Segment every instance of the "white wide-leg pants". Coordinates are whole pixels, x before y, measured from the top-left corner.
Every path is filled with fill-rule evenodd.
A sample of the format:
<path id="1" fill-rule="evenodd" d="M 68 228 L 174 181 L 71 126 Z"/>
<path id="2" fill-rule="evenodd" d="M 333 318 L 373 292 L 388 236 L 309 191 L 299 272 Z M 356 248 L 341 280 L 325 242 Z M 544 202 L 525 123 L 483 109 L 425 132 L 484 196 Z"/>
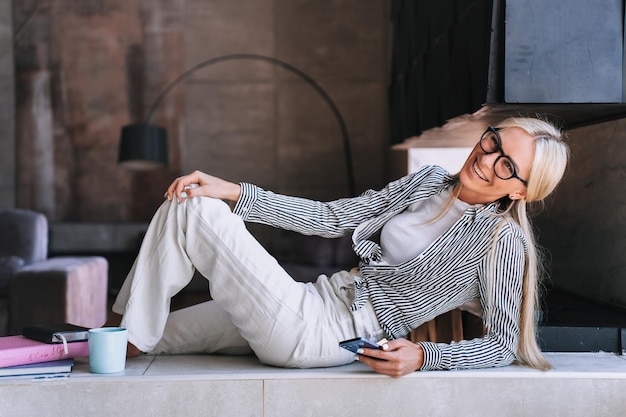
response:
<path id="1" fill-rule="evenodd" d="M 338 347 L 338 341 L 360 336 L 378 340 L 383 333 L 370 304 L 353 313 L 349 308 L 354 295 L 353 278 L 349 272 L 341 271 L 328 278 L 322 275 L 315 284 L 295 282 L 269 253 L 249 233 L 240 217 L 232 213 L 224 201 L 203 197 L 195 197 L 179 203 L 175 200 L 163 202 L 151 222 L 136 260 L 113 306 L 113 311 L 124 316 L 121 325 L 128 329 L 129 341 L 142 351 L 160 353 L 237 353 L 253 351 L 262 362 L 276 366 L 295 367 L 314 367 L 342 365 L 354 360 L 353 354 Z M 195 269 L 208 279 L 212 301 L 170 313 L 170 299 L 190 282 Z"/>

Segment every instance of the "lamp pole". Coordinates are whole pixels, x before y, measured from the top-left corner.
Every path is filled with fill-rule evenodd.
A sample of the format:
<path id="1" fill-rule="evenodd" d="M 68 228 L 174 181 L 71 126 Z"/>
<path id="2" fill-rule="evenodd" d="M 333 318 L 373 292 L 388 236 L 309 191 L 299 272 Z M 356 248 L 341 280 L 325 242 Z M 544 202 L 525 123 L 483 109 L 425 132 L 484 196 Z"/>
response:
<path id="1" fill-rule="evenodd" d="M 341 131 L 345 162 L 347 171 L 348 185 L 351 196 L 356 195 L 356 190 L 352 159 L 351 147 L 346 124 L 342 115 L 338 108 L 327 92 L 311 77 L 297 68 L 285 62 L 275 58 L 256 54 L 229 54 L 206 60 L 195 65 L 184 72 L 169 83 L 157 97 L 147 113 L 144 124 L 149 125 L 154 112 L 168 94 L 176 85 L 196 71 L 211 65 L 226 61 L 237 60 L 258 60 L 268 62 L 283 68 L 295 74 L 312 87 L 322 98 L 330 108 L 338 123 Z"/>

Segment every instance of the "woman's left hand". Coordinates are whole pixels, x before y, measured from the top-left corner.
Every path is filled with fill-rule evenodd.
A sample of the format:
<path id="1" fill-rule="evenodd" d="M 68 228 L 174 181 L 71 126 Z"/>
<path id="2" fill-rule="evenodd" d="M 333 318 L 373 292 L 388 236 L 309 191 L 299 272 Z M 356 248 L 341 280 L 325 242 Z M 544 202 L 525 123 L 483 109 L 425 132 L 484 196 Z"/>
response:
<path id="1" fill-rule="evenodd" d="M 241 186 L 237 184 L 207 174 L 196 170 L 190 174 L 179 177 L 174 180 L 168 188 L 164 196 L 171 201 L 175 197 L 180 203 L 186 198 L 202 196 L 228 200 L 235 202 L 238 200 L 241 192 Z"/>
<path id="2" fill-rule="evenodd" d="M 413 343 L 406 339 L 401 338 L 387 342 L 382 350 L 363 348 L 363 354 L 358 354 L 358 360 L 370 367 L 376 372 L 396 378 L 406 375 L 420 369 L 424 362 L 424 354 L 420 345 Z"/>

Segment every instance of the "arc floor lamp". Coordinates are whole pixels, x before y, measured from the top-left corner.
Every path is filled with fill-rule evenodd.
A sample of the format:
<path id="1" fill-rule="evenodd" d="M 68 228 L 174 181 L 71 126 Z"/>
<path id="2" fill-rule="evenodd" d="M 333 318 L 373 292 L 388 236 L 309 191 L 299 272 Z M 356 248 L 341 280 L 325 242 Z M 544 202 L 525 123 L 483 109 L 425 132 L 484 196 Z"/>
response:
<path id="1" fill-rule="evenodd" d="M 165 128 L 150 124 L 154 112 L 171 90 L 179 83 L 196 71 L 211 65 L 226 61 L 237 60 L 261 60 L 281 67 L 296 75 L 317 91 L 330 108 L 338 123 L 341 131 L 345 163 L 346 167 L 349 191 L 352 196 L 356 195 L 350 142 L 345 121 L 337 106 L 326 91 L 311 77 L 297 68 L 287 63 L 272 57 L 254 54 L 230 54 L 208 59 L 193 66 L 169 83 L 157 97 L 149 109 L 144 122 L 127 125 L 122 128 L 119 146 L 118 163 L 123 166 L 131 169 L 140 170 L 153 169 L 167 165 L 168 158 L 167 145 L 167 133 Z"/>

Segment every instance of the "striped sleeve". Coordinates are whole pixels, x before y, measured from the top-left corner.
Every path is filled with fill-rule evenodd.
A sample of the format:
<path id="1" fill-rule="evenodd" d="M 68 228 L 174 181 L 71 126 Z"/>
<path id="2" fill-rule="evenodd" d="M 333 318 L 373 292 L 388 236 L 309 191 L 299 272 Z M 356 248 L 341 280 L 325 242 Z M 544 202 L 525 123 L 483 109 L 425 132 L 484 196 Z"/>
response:
<path id="1" fill-rule="evenodd" d="M 330 238 L 342 236 L 348 232 L 353 230 L 363 222 L 381 215 L 392 206 L 403 203 L 407 198 L 424 179 L 432 177 L 435 167 L 429 167 L 414 174 L 409 175 L 392 182 L 379 191 L 369 190 L 357 197 L 341 199 L 329 202 L 321 202 L 298 197 L 283 195 L 264 190 L 251 184 L 241 183 L 242 190 L 240 198 L 234 209 L 234 213 L 242 217 L 245 221 L 261 223 L 309 235 L 317 235 Z"/>
<path id="2" fill-rule="evenodd" d="M 241 193 L 239 198 L 232 212 L 245 219 L 248 213 L 254 205 L 257 198 L 259 188 L 251 184 L 245 183 L 240 183 L 241 189 Z"/>
<path id="3" fill-rule="evenodd" d="M 491 268 L 485 261 L 481 268 L 479 280 L 481 299 L 484 307 L 483 322 L 486 332 L 484 337 L 471 340 L 465 340 L 448 344 L 427 342 L 419 342 L 424 351 L 424 363 L 421 370 L 464 369 L 503 366 L 511 364 L 516 358 L 520 333 L 519 324 L 522 295 L 522 284 L 524 272 L 526 248 L 524 240 L 519 233 L 514 233 L 509 230 L 503 232 L 495 244 L 493 255 L 496 260 Z"/>

